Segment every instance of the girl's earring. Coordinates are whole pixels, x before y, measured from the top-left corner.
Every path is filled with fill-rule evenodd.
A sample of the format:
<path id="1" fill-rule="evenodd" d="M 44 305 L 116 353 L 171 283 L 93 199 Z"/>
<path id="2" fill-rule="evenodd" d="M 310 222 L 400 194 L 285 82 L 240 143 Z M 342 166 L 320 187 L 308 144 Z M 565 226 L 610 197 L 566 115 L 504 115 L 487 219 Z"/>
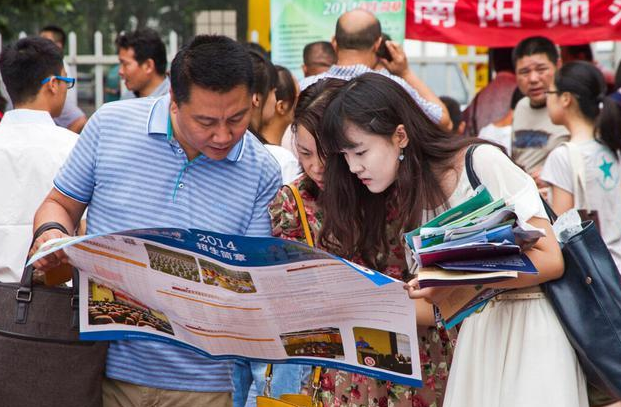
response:
<path id="1" fill-rule="evenodd" d="M 404 160 L 404 158 L 405 158 L 403 153 L 403 149 L 401 149 L 401 152 L 399 156 L 398 155 L 398 159 L 400 162 Z"/>

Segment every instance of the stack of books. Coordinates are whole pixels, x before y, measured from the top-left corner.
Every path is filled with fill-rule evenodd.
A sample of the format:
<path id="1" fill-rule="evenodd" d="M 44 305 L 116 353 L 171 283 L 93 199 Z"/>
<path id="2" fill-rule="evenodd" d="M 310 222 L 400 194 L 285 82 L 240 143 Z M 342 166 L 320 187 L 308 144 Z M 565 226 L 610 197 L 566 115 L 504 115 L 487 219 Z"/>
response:
<path id="1" fill-rule="evenodd" d="M 439 286 L 459 286 L 443 304 L 438 304 L 446 322 L 466 312 L 470 313 L 480 307 L 488 300 L 504 290 L 484 288 L 482 285 L 518 278 L 519 273 L 537 274 L 537 270 L 527 256 L 522 253 L 522 248 L 533 244 L 541 237 L 545 235 L 543 231 L 517 219 L 514 206 L 508 204 L 502 199 L 494 200 L 486 188 L 481 185 L 474 196 L 462 204 L 443 213 L 417 229 L 405 234 L 405 238 L 417 267 L 418 280 L 421 288 Z"/>

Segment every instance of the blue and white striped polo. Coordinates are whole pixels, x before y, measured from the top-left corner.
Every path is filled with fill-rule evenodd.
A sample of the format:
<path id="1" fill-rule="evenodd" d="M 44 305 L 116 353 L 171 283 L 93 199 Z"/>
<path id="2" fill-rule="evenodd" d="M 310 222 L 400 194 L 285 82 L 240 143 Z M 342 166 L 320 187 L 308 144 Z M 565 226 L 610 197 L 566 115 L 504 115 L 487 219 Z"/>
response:
<path id="1" fill-rule="evenodd" d="M 101 107 L 91 118 L 84 129 L 75 147 L 54 181 L 55 187 L 64 194 L 78 201 L 88 204 L 88 233 L 95 233 L 152 227 L 197 228 L 229 234 L 264 236 L 272 235 L 267 207 L 281 184 L 280 168 L 274 159 L 258 140 L 247 132 L 224 160 L 218 161 L 202 156 L 190 163 L 176 140 L 167 138 L 170 96 L 164 96 L 158 99 L 144 98 L 110 103 Z M 192 351 L 153 341 L 118 341 L 111 344 L 108 355 L 107 372 L 108 377 L 146 386 L 175 390 L 211 392 L 233 391 L 230 362 L 211 360 Z"/>

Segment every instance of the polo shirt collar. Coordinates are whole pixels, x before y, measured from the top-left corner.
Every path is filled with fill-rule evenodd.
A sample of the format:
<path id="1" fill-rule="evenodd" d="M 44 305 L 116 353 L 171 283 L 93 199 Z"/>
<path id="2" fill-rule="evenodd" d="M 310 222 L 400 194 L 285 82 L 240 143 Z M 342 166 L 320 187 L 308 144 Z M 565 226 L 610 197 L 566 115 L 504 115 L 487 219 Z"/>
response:
<path id="1" fill-rule="evenodd" d="M 163 135 L 166 137 L 168 133 L 168 124 L 170 112 L 170 94 L 157 98 L 154 103 L 149 114 L 148 125 L 147 131 L 150 136 L 159 136 Z M 234 145 L 227 155 L 226 160 L 233 162 L 241 160 L 246 142 L 246 138 L 253 136 L 247 131 L 238 143 Z"/>
<path id="2" fill-rule="evenodd" d="M 26 123 L 31 124 L 41 124 L 46 125 L 57 126 L 56 125 L 49 112 L 44 110 L 20 109 L 13 109 L 5 113 L 2 119 L 2 124 L 22 124 Z"/>

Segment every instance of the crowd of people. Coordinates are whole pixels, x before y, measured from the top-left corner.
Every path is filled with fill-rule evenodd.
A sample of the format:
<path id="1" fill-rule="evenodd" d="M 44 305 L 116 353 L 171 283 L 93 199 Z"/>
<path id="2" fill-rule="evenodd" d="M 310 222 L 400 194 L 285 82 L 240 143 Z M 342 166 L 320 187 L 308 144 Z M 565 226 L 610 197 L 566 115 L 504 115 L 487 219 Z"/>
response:
<path id="1" fill-rule="evenodd" d="M 189 256 L 184 256 L 173 252 L 167 253 L 158 252 L 157 248 L 151 247 L 147 249 L 147 252 L 151 268 L 174 276 L 183 278 L 191 281 L 200 282 L 198 268 L 195 259 Z"/>
<path id="2" fill-rule="evenodd" d="M 119 324 L 141 326 L 147 326 L 152 328 L 169 334 L 174 335 L 172 328 L 169 323 L 151 314 L 148 310 L 129 305 L 119 301 L 89 301 L 88 316 L 89 314 L 89 324 L 94 325 L 98 325 L 114 323 Z"/>
<path id="3" fill-rule="evenodd" d="M 5 47 L 0 55 L 0 72 L 12 105 L 0 122 L 0 165 L 6 171 L 0 185 L 7 195 L 0 212 L 0 281 L 18 281 L 34 234 L 33 252 L 50 239 L 66 236 L 57 224 L 74 233 L 85 213 L 88 234 L 151 227 L 193 228 L 247 236 L 274 236 L 308 243 L 401 280 L 415 304 L 423 388 L 415 388 L 333 369 L 323 370 L 321 396 L 324 406 L 573 407 L 621 405 L 621 400 L 588 382 L 557 317 L 540 285 L 563 276 L 563 257 L 539 195 L 544 196 L 558 215 L 575 208 L 598 221 L 599 231 L 618 265 L 621 261 L 621 167 L 621 68 L 613 85 L 584 47 L 560 49 L 546 37 L 527 37 L 511 49 L 492 50 L 494 78 L 463 111 L 448 99 L 438 97 L 410 68 L 405 52 L 397 43 L 384 40 L 378 18 L 364 10 L 352 10 L 339 17 L 333 41 L 309 43 L 304 50 L 304 78 L 298 83 L 286 68 L 273 65 L 267 52 L 255 44 L 243 44 L 219 35 L 196 36 L 178 52 L 167 72 L 165 46 L 153 30 L 141 30 L 118 36 L 119 74 L 130 91 L 121 101 L 105 104 L 83 123 L 79 137 L 75 127 L 52 120 L 61 116 L 75 79 L 69 76 L 59 44 L 42 37 L 27 37 Z M 511 296 L 495 300 L 448 331 L 437 323 L 432 305 L 451 295 L 452 287 L 419 289 L 401 235 L 475 194 L 464 169 L 467 150 L 472 152 L 473 170 L 492 195 L 514 205 L 518 219 L 546 232 L 534 245 L 523 249 L 539 272 L 489 286 L 513 290 Z M 165 393 L 174 405 L 249 406 L 264 387 L 265 363 L 212 360 L 186 349 L 152 341 L 112 341 L 109 348 L 103 395 L 104 406 L 141 405 L 142 396 Z M 301 365 L 287 364 L 274 366 L 272 394 L 299 392 L 310 371 Z M 68 259 L 61 250 L 34 263 L 41 272 L 51 273 Z M 311 235 L 305 234 L 300 212 L 305 212 Z M 303 206 L 297 205 L 291 186 L 299 190 Z M 583 174 L 584 183 L 575 184 L 575 173 Z"/>

